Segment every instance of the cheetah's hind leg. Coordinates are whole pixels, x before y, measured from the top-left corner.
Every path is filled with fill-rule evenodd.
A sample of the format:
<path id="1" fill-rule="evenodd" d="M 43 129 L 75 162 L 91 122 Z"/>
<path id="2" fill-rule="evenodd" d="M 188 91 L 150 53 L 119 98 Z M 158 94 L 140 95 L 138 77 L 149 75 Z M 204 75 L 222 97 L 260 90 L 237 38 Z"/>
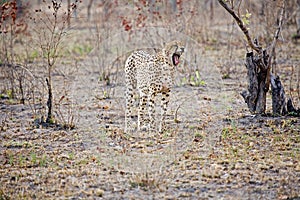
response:
<path id="1" fill-rule="evenodd" d="M 124 132 L 126 133 L 130 133 L 134 131 L 134 122 L 133 118 L 134 118 L 133 112 L 134 106 L 134 101 L 133 88 L 132 86 L 128 86 L 126 89 L 125 95 L 126 101 L 125 122 L 125 128 Z"/>
<path id="2" fill-rule="evenodd" d="M 167 109 L 170 99 L 170 91 L 169 89 L 167 90 L 162 92 L 161 105 L 161 118 L 159 126 L 159 132 L 162 133 L 165 131 L 166 131 L 166 117 Z"/>
<path id="3" fill-rule="evenodd" d="M 126 105 L 125 118 L 125 128 L 124 132 L 126 133 L 130 133 L 134 131 L 135 127 L 134 121 L 134 117 L 133 113 L 135 104 L 134 94 L 134 90 L 135 90 L 137 85 L 136 78 L 136 68 L 133 56 L 132 55 L 128 57 L 125 64 L 125 83 L 126 87 L 125 92 Z"/>

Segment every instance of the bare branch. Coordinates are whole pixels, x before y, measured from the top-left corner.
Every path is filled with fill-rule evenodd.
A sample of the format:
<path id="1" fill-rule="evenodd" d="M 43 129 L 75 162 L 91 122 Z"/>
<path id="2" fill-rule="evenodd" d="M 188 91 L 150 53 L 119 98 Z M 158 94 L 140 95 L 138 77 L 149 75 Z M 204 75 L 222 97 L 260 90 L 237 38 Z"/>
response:
<path id="1" fill-rule="evenodd" d="M 275 53 L 275 49 L 279 35 L 282 29 L 284 16 L 285 12 L 285 4 L 286 0 L 283 0 L 282 2 L 280 15 L 279 17 L 279 21 L 278 26 L 275 32 L 272 43 L 270 49 L 270 50 L 267 67 L 267 72 L 266 89 L 268 90 L 270 83 L 271 63 Z"/>
<path id="2" fill-rule="evenodd" d="M 261 49 L 263 49 L 260 47 L 255 45 L 252 41 L 249 35 L 248 29 L 245 27 L 242 21 L 231 8 L 229 8 L 227 4 L 226 4 L 224 0 L 218 0 L 218 1 L 222 7 L 224 7 L 227 11 L 228 12 L 232 15 L 235 20 L 240 28 L 243 32 L 246 37 L 248 44 L 252 49 L 259 53 L 261 53 Z"/>

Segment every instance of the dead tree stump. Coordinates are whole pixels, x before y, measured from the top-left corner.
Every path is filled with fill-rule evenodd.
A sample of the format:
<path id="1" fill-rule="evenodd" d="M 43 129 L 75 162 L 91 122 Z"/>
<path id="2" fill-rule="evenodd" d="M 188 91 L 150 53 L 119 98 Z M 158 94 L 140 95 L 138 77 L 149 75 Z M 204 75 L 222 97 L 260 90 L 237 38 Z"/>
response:
<path id="1" fill-rule="evenodd" d="M 287 113 L 286 106 L 286 98 L 284 88 L 281 83 L 279 76 L 277 76 L 271 75 L 271 81 L 272 99 L 272 106 L 273 114 L 276 115 L 283 115 Z"/>
<path id="2" fill-rule="evenodd" d="M 287 111 L 289 115 L 294 116 L 300 117 L 300 108 L 296 109 L 293 104 L 291 98 L 289 98 L 287 102 Z"/>
<path id="3" fill-rule="evenodd" d="M 243 97 L 251 113 L 256 114 L 264 114 L 266 109 L 266 94 L 268 90 L 267 83 L 267 78 L 268 72 L 267 68 L 268 56 L 265 51 L 264 53 L 260 55 L 254 55 L 252 51 L 246 54 L 246 61 L 245 65 L 248 70 L 247 76 L 248 74 L 248 91 L 243 91 L 241 94 Z"/>
<path id="4" fill-rule="evenodd" d="M 242 91 L 241 94 L 246 102 L 250 112 L 254 114 L 264 114 L 266 110 L 266 95 L 268 91 L 269 87 L 268 81 L 270 81 L 272 93 L 272 109 L 273 115 L 287 115 L 299 116 L 300 112 L 300 109 L 295 109 L 290 98 L 287 102 L 287 100 L 284 89 L 279 76 L 275 76 L 270 73 L 267 67 L 268 61 L 268 55 L 264 50 L 262 54 L 253 55 L 255 54 L 252 52 L 246 53 L 246 61 L 245 65 L 248 71 L 247 73 L 248 79 L 248 90 Z"/>

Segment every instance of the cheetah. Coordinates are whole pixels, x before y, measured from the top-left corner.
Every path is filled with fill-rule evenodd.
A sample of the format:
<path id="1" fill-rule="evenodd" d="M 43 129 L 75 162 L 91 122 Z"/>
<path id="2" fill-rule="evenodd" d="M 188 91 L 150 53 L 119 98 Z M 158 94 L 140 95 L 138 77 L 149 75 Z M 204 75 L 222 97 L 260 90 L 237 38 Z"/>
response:
<path id="1" fill-rule="evenodd" d="M 165 129 L 165 119 L 170 96 L 170 89 L 173 84 L 174 80 L 175 67 L 180 63 L 180 57 L 184 51 L 184 48 L 181 42 L 173 41 L 166 44 L 163 49 L 152 55 L 142 50 L 134 52 L 128 57 L 125 63 L 125 81 L 126 87 L 125 96 L 126 100 L 125 123 L 125 133 L 130 132 L 134 130 L 133 125 L 134 114 L 133 116 L 134 101 L 134 90 L 137 89 L 139 94 L 139 101 L 138 116 L 137 131 L 155 131 L 155 100 L 157 95 L 161 93 L 161 117 L 158 130 L 161 134 Z"/>

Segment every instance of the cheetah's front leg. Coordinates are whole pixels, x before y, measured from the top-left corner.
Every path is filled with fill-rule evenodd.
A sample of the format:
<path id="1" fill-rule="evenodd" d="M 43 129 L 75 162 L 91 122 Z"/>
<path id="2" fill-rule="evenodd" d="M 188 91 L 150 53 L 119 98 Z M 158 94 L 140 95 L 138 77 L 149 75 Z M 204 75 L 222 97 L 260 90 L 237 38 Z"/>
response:
<path id="1" fill-rule="evenodd" d="M 155 99 L 158 93 L 160 86 L 161 85 L 151 84 L 149 90 L 149 111 L 148 109 L 149 113 L 150 125 L 150 130 L 153 131 L 157 130 L 157 129 L 155 122 Z"/>
<path id="2" fill-rule="evenodd" d="M 138 114 L 138 130 L 142 130 L 144 131 L 148 130 L 148 125 L 146 117 L 146 109 L 148 101 L 148 90 L 146 89 L 141 89 L 140 92 L 140 98 Z"/>
<path id="3" fill-rule="evenodd" d="M 161 118 L 159 126 L 159 132 L 161 133 L 166 130 L 165 124 L 167 109 L 169 103 L 170 97 L 170 89 L 166 89 L 166 88 L 162 91 L 161 106 Z"/>

